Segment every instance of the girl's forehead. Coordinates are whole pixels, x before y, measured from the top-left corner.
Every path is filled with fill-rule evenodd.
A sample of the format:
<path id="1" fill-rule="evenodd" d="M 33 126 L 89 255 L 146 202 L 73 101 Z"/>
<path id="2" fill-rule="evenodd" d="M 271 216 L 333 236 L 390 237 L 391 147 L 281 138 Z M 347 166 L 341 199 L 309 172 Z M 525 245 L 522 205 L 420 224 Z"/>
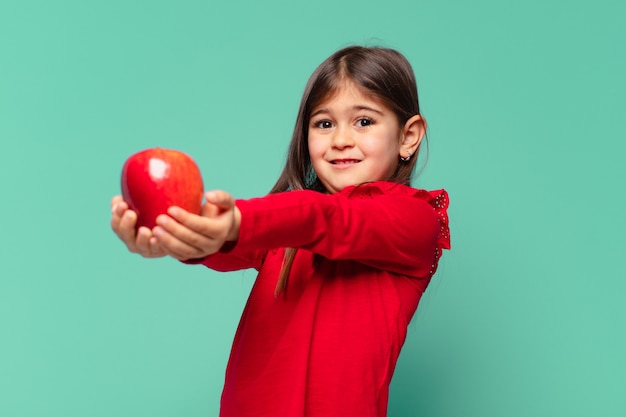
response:
<path id="1" fill-rule="evenodd" d="M 312 112 L 321 107 L 325 106 L 331 102 L 339 98 L 347 98 L 362 101 L 371 101 L 383 106 L 386 104 L 376 95 L 362 86 L 360 86 L 350 79 L 342 79 L 334 88 L 330 90 L 323 96 L 321 100 L 312 107 Z"/>
<path id="2" fill-rule="evenodd" d="M 366 97 L 372 95 L 368 90 L 361 86 L 360 86 L 350 79 L 344 78 L 340 81 L 329 91 L 324 99 L 324 101 L 334 98 L 339 95 L 344 94 L 349 95 L 353 95 L 357 97 Z"/>

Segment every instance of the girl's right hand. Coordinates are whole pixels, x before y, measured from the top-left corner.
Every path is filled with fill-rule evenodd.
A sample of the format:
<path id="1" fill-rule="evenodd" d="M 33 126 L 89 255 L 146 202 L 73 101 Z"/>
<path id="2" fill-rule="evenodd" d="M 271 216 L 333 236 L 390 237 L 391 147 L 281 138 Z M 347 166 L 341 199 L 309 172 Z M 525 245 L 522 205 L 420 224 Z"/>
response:
<path id="1" fill-rule="evenodd" d="M 135 227 L 137 219 L 137 214 L 132 210 L 130 210 L 126 202 L 124 202 L 122 196 L 114 196 L 111 202 L 112 217 L 111 220 L 111 226 L 114 232 L 127 247 L 130 252 L 139 254 L 145 258 L 166 257 L 166 253 L 153 235 L 151 230 L 146 227 L 140 227 L 136 232 Z"/>

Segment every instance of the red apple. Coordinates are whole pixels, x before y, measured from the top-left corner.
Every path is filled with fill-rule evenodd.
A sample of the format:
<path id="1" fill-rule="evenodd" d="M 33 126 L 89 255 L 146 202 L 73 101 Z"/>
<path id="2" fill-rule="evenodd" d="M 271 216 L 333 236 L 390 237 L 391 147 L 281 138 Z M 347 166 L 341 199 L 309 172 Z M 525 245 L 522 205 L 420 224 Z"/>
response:
<path id="1" fill-rule="evenodd" d="M 123 167 L 121 179 L 122 194 L 129 207 L 137 213 L 137 227 L 144 226 L 152 229 L 156 224 L 156 219 L 158 215 L 166 213 L 168 208 L 172 206 L 177 206 L 195 214 L 200 214 L 204 189 L 201 174 L 198 167 L 191 157 L 181 151 L 158 148 L 152 148 L 135 153 L 127 159 Z"/>

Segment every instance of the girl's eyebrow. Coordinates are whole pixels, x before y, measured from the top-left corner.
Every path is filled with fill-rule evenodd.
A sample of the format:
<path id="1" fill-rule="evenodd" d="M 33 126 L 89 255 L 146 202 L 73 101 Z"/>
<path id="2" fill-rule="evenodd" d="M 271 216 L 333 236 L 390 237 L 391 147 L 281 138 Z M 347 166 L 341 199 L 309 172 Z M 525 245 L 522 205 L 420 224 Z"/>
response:
<path id="1" fill-rule="evenodd" d="M 312 118 L 319 114 L 325 113 L 329 113 L 329 111 L 325 108 L 321 108 L 316 110 L 311 113 L 310 118 Z"/>
<path id="2" fill-rule="evenodd" d="M 383 115 L 383 112 L 375 108 L 365 105 L 355 105 L 354 107 L 353 105 L 353 110 L 362 110 L 371 111 L 381 115 Z M 330 113 L 330 111 L 326 108 L 319 108 L 311 113 L 310 118 L 312 118 L 320 114 Z"/>
<path id="3" fill-rule="evenodd" d="M 355 108 L 353 109 L 360 110 L 366 110 L 370 111 L 383 115 L 383 112 L 375 108 L 370 107 L 365 105 L 358 105 L 353 107 Z"/>

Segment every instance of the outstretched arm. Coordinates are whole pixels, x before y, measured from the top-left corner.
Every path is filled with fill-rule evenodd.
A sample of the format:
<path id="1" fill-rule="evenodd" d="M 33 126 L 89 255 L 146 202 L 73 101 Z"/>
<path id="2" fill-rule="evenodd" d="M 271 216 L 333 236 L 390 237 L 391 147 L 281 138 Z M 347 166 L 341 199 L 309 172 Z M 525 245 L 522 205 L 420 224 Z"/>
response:
<path id="1" fill-rule="evenodd" d="M 241 214 L 237 249 L 243 251 L 288 247 L 305 249 L 330 259 L 352 260 L 377 268 L 416 277 L 430 276 L 434 272 L 441 249 L 449 247 L 447 232 L 447 217 L 443 216 L 447 205 L 437 208 L 436 198 L 423 190 L 417 190 L 398 184 L 380 182 L 354 187 L 349 187 L 338 193 L 329 195 L 308 191 L 295 191 L 269 195 L 262 198 L 236 201 Z"/>

